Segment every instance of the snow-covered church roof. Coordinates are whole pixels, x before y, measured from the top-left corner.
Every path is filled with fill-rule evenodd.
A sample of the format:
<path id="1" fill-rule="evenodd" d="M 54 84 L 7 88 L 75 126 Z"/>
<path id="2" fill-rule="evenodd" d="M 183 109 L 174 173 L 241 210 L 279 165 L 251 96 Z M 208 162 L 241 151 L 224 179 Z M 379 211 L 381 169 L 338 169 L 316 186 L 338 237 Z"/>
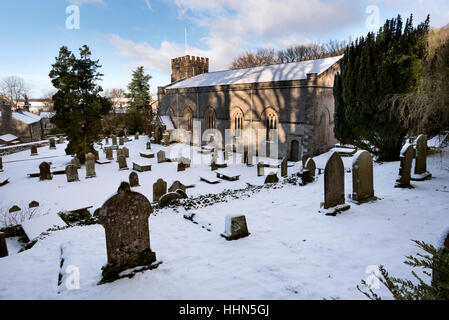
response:
<path id="1" fill-rule="evenodd" d="M 242 69 L 221 71 L 205 73 L 185 80 L 180 81 L 166 87 L 166 89 L 188 88 L 209 86 L 226 85 L 252 83 L 264 82 L 281 81 L 300 80 L 307 79 L 307 74 L 311 73 L 315 73 L 319 75 L 328 69 L 340 60 L 344 55 L 321 59 L 298 62 L 257 67 Z"/>

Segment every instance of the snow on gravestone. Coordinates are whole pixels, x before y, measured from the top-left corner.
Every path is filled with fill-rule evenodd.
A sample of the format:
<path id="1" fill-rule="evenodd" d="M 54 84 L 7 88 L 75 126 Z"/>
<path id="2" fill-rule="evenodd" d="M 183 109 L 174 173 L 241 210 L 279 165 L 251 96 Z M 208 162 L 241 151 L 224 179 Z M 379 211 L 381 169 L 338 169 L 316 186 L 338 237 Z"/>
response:
<path id="1" fill-rule="evenodd" d="M 422 134 L 416 138 L 416 157 L 415 161 L 414 174 L 411 178 L 412 180 L 421 181 L 430 178 L 431 174 L 427 170 L 427 136 Z"/>
<path id="2" fill-rule="evenodd" d="M 264 174 L 264 164 L 262 161 L 258 163 L 257 166 L 257 176 L 263 176 Z"/>
<path id="3" fill-rule="evenodd" d="M 26 221 L 21 224 L 23 229 L 29 240 L 32 240 L 38 237 L 41 233 L 46 231 L 49 229 L 57 227 L 63 227 L 67 225 L 60 217 L 60 216 L 55 213 L 49 213 L 49 214 L 37 217 L 30 220 Z"/>
<path id="4" fill-rule="evenodd" d="M 344 166 L 341 158 L 337 152 L 333 152 L 326 164 L 324 172 L 324 209 L 332 208 L 345 203 L 344 182 Z"/>
<path id="5" fill-rule="evenodd" d="M 167 181 L 166 183 L 162 178 L 158 179 L 156 183 L 153 184 L 153 200 L 154 202 L 159 201 L 159 200 L 167 191 Z"/>
<path id="6" fill-rule="evenodd" d="M 98 213 L 99 223 L 103 226 L 105 230 L 107 254 L 107 264 L 102 268 L 103 282 L 107 282 L 116 279 L 122 271 L 140 266 L 148 266 L 156 261 L 156 254 L 150 249 L 149 222 L 149 216 L 153 210 L 149 201 L 145 196 L 139 193 L 131 191 L 128 183 L 122 182 L 116 194 L 107 200 L 100 209 Z"/>
<path id="7" fill-rule="evenodd" d="M 311 158 L 307 158 L 306 163 L 305 161 L 305 166 L 302 166 L 307 170 L 309 170 L 312 177 L 314 177 L 316 173 L 316 166 L 315 161 Z"/>
<path id="8" fill-rule="evenodd" d="M 227 239 L 225 240 L 236 240 L 247 236 L 251 234 L 248 231 L 245 215 L 240 215 L 232 216 L 228 215 L 225 219 L 225 232 L 220 235 L 225 238 Z"/>
<path id="9" fill-rule="evenodd" d="M 39 174 L 40 181 L 45 180 L 52 180 L 52 176 L 50 172 L 50 167 L 49 163 L 45 162 L 43 162 L 39 165 L 40 175 Z"/>
<path id="10" fill-rule="evenodd" d="M 397 180 L 396 181 L 395 187 L 404 188 L 410 188 L 411 170 L 413 158 L 414 153 L 412 145 L 407 143 L 408 144 L 405 144 L 401 150 L 400 155 L 400 161 L 399 176 Z"/>
<path id="11" fill-rule="evenodd" d="M 354 156 L 352 164 L 352 181 L 353 187 L 352 200 L 359 202 L 367 201 L 375 199 L 374 195 L 373 178 L 373 162 L 370 153 L 364 150 L 362 150 L 357 152 Z"/>
<path id="12" fill-rule="evenodd" d="M 168 192 L 175 192 L 179 189 L 185 192 L 186 192 L 186 186 L 181 183 L 181 182 L 177 180 L 175 181 L 174 181 L 168 190 Z"/>

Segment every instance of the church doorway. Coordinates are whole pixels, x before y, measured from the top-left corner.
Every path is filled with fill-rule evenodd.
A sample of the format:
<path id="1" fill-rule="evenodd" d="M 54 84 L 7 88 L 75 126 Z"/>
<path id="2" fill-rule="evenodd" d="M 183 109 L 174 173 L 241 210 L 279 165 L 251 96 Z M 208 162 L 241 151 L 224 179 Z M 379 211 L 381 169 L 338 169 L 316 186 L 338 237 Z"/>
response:
<path id="1" fill-rule="evenodd" d="M 299 161 L 299 143 L 297 140 L 293 140 L 291 141 L 290 156 L 290 160 L 293 161 Z"/>

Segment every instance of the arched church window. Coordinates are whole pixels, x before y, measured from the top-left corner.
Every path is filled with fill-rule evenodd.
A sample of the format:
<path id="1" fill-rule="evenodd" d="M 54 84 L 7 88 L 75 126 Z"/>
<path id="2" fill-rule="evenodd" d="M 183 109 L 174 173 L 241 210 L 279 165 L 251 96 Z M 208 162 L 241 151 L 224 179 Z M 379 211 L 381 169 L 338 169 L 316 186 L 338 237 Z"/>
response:
<path id="1" fill-rule="evenodd" d="M 266 114 L 265 126 L 266 128 L 266 140 L 268 141 L 272 139 L 271 129 L 272 130 L 277 130 L 278 126 L 278 121 L 276 113 L 272 110 L 268 110 Z"/>
<path id="2" fill-rule="evenodd" d="M 241 136 L 243 131 L 243 114 L 241 110 L 238 110 L 234 112 L 233 117 L 233 123 L 234 135 L 237 136 Z"/>
<path id="3" fill-rule="evenodd" d="M 190 108 L 186 108 L 184 112 L 183 120 L 184 122 L 184 129 L 188 131 L 192 131 L 193 129 L 193 119 L 192 110 L 191 112 Z"/>
<path id="4" fill-rule="evenodd" d="M 216 129 L 216 118 L 214 110 L 211 108 L 210 108 L 206 111 L 205 116 L 206 129 Z"/>

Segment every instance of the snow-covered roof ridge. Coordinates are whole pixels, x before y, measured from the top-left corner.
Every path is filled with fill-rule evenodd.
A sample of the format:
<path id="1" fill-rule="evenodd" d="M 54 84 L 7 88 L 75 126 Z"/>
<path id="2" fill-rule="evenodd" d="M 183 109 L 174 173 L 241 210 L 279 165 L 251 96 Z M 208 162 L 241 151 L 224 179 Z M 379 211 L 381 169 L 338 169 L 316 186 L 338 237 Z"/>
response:
<path id="1" fill-rule="evenodd" d="M 340 60 L 344 55 L 321 59 L 264 66 L 251 68 L 231 70 L 219 71 L 206 73 L 168 85 L 166 89 L 186 88 L 237 84 L 266 82 L 272 82 L 298 80 L 302 80 L 307 79 L 307 74 L 315 73 L 319 75 L 328 69 Z"/>

